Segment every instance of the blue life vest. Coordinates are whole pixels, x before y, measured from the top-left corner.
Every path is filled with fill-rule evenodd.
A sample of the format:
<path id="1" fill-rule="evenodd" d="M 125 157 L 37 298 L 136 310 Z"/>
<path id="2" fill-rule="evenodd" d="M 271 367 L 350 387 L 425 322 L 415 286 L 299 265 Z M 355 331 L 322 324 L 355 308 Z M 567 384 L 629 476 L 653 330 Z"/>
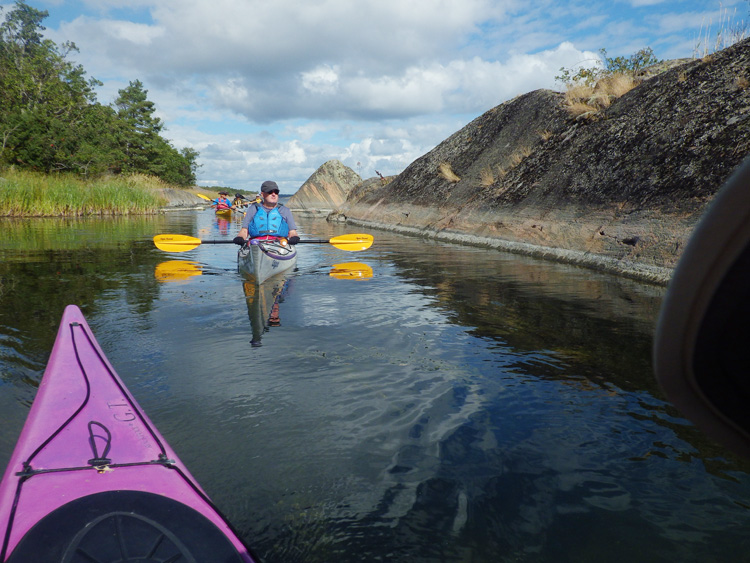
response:
<path id="1" fill-rule="evenodd" d="M 262 205 L 255 203 L 256 212 L 248 227 L 248 233 L 251 238 L 268 235 L 284 237 L 288 236 L 289 228 L 287 223 L 282 216 L 278 206 L 268 212 Z"/>

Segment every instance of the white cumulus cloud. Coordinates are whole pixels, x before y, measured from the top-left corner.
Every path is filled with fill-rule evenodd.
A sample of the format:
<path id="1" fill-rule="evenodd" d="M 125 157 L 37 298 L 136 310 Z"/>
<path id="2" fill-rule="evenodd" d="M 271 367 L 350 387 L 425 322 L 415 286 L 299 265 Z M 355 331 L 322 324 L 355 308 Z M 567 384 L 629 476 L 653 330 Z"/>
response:
<path id="1" fill-rule="evenodd" d="M 338 68 L 326 65 L 322 65 L 310 71 L 301 73 L 302 85 L 304 89 L 314 94 L 330 95 L 337 91 L 339 82 Z"/>
<path id="2" fill-rule="evenodd" d="M 55 25 L 48 26 L 47 35 L 58 43 L 73 40 L 81 51 L 73 57 L 93 76 L 103 81 L 99 100 L 108 104 L 130 80 L 142 80 L 167 127 L 166 134 L 177 147 L 190 146 L 199 151 L 203 183 L 219 178 L 222 185 L 239 185 L 275 176 L 291 192 L 325 161 L 336 157 L 366 175 L 396 173 L 478 115 L 519 94 L 539 88 L 553 88 L 561 67 L 571 68 L 597 60 L 599 47 L 606 47 L 610 56 L 627 55 L 649 44 L 671 53 L 684 51 L 704 19 L 720 9 L 699 0 L 632 0 L 583 6 L 574 0 L 527 2 L 517 0 L 229 0 L 38 0 L 38 7 L 55 15 Z M 725 5 L 745 5 L 739 0 L 726 0 Z"/>

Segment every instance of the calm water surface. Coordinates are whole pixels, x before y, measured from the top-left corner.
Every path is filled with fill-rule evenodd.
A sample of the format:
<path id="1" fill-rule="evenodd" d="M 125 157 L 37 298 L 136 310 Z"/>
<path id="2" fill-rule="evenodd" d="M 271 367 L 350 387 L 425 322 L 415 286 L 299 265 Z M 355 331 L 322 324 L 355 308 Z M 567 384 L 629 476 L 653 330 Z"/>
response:
<path id="1" fill-rule="evenodd" d="M 155 234 L 176 232 L 212 239 L 231 239 L 239 227 L 198 210 L 155 217 L 84 221 L 33 220 L 0 222 L 0 466 L 7 463 L 46 364 L 64 305 L 78 303 L 112 364 L 160 430 L 264 562 L 392 561 L 419 562 L 740 561 L 750 550 L 750 467 L 706 439 L 661 397 L 652 377 L 649 346 L 664 290 L 579 269 L 486 250 L 439 244 L 375 231 L 376 243 L 366 252 L 347 253 L 326 245 L 301 245 L 297 271 L 286 279 L 257 288 L 237 272 L 234 245 L 205 245 L 184 254 L 163 254 L 147 241 Z M 298 217 L 303 237 L 321 238 L 361 230 Z M 369 279 L 331 277 L 331 266 L 353 261 Z"/>

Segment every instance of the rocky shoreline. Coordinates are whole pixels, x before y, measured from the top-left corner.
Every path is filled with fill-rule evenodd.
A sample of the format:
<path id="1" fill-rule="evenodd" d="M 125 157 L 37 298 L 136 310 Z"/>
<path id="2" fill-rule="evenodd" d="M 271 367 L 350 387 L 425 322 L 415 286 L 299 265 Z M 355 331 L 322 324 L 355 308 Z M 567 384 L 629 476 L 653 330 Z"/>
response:
<path id="1" fill-rule="evenodd" d="M 329 220 L 442 240 L 484 246 L 577 265 L 660 285 L 666 284 L 696 224 L 719 189 L 750 152 L 750 38 L 702 59 L 685 62 L 647 79 L 594 116 L 582 120 L 566 112 L 562 93 L 540 90 L 526 94 L 489 110 L 421 157 L 394 178 L 368 179 L 350 188 L 346 201 L 330 214 Z"/>
<path id="2" fill-rule="evenodd" d="M 190 190 L 173 188 L 159 188 L 159 195 L 167 202 L 161 211 L 172 211 L 182 209 L 187 209 L 200 208 L 205 206 L 206 202 Z M 216 196 L 208 194 L 212 198 Z"/>
<path id="3" fill-rule="evenodd" d="M 476 235 L 448 230 L 431 230 L 353 219 L 346 219 L 346 223 L 371 229 L 383 230 L 413 236 L 432 239 L 439 241 L 493 249 L 581 267 L 657 285 L 667 285 L 673 273 L 673 268 L 658 267 L 630 260 L 615 259 L 605 255 L 569 249 L 551 247 Z M 328 219 L 341 222 L 341 218 L 334 215 Z"/>

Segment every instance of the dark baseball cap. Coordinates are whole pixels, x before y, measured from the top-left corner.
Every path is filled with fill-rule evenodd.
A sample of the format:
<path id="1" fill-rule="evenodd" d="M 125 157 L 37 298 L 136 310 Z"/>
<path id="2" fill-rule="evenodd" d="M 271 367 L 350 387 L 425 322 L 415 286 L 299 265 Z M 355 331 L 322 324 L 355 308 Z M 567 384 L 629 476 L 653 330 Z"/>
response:
<path id="1" fill-rule="evenodd" d="M 266 181 L 262 183 L 261 188 L 261 192 L 264 193 L 269 193 L 273 191 L 274 190 L 279 191 L 279 189 L 277 183 L 273 181 Z"/>

